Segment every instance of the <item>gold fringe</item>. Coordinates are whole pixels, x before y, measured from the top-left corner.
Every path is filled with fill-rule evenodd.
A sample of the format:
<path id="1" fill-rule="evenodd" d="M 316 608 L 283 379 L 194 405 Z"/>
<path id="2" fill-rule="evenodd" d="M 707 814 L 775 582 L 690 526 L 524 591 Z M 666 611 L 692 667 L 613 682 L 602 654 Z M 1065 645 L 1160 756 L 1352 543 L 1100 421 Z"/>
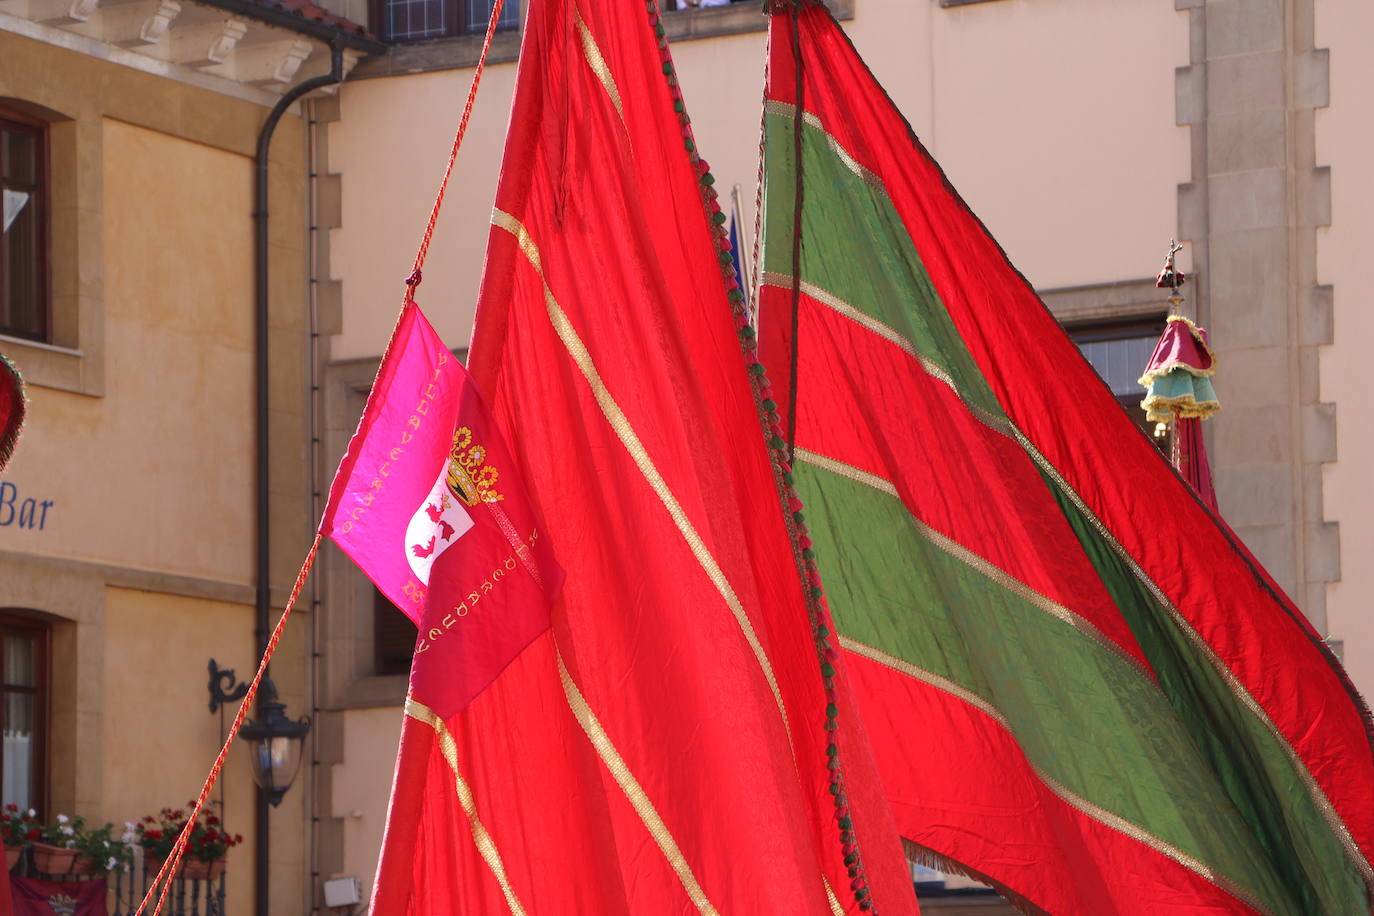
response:
<path id="1" fill-rule="evenodd" d="M 1186 324 L 1192 337 L 1196 340 L 1211 360 L 1211 367 L 1206 369 L 1199 369 L 1180 362 L 1169 363 L 1162 367 L 1145 372 L 1138 380 L 1138 384 L 1147 388 L 1152 384 L 1155 379 L 1167 374 L 1175 369 L 1182 369 L 1197 377 L 1210 377 L 1215 373 L 1218 359 L 1215 353 L 1202 336 L 1196 324 L 1185 316 L 1172 315 L 1167 318 L 1167 322 L 1181 322 Z"/>
<path id="2" fill-rule="evenodd" d="M 1147 412 L 1147 420 L 1154 422 L 1171 422 L 1177 419 L 1209 419 L 1212 415 L 1221 410 L 1221 404 L 1216 399 L 1198 402 L 1192 392 L 1170 398 L 1159 395 L 1148 395 L 1139 405 Z"/>

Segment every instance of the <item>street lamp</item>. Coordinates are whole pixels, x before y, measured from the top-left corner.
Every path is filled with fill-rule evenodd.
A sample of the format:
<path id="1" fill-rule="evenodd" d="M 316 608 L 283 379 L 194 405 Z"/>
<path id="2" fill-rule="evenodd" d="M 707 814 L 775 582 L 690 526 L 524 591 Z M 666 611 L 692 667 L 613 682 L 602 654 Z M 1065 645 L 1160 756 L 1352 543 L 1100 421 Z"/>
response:
<path id="1" fill-rule="evenodd" d="M 310 728 L 308 716 L 297 720 L 288 719 L 273 680 L 266 675 L 260 684 L 257 698 L 258 718 L 244 723 L 239 733 L 248 744 L 254 779 L 272 806 L 278 806 L 292 783 L 300 764 L 304 739 Z M 219 668 L 213 658 L 209 664 L 210 677 L 211 711 L 216 711 L 221 705 L 243 698 L 248 685 L 237 682 L 232 670 Z"/>
<path id="2" fill-rule="evenodd" d="M 239 733 L 249 743 L 250 759 L 255 782 L 261 787 L 272 807 L 278 806 L 294 779 L 300 764 L 304 738 L 311 726 L 308 716 L 294 721 L 285 715 L 285 705 L 279 701 L 277 691 L 271 677 L 264 677 L 259 687 L 258 698 L 259 719 L 246 721 Z"/>

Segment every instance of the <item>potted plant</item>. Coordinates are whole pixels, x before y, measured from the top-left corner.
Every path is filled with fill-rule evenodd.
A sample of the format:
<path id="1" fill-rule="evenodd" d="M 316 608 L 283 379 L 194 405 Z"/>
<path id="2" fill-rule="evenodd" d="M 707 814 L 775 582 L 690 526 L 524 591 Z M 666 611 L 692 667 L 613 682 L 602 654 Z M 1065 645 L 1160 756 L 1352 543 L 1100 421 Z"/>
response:
<path id="1" fill-rule="evenodd" d="M 3 841 L 5 849 L 6 869 L 12 870 L 21 856 L 24 848 L 31 841 L 38 838 L 40 831 L 34 817 L 35 811 L 22 812 L 16 804 L 9 803 L 0 812 L 0 837 Z"/>
<path id="2" fill-rule="evenodd" d="M 129 844 L 135 839 L 134 824 L 126 823 L 124 832 L 119 838 L 115 837 L 113 824 L 107 822 L 103 827 L 78 832 L 76 839 L 77 856 L 72 868 L 72 874 L 100 874 L 120 870 L 128 871 L 132 857 L 132 850 Z"/>
<path id="3" fill-rule="evenodd" d="M 84 828 L 84 820 L 80 817 L 73 819 L 64 814 L 58 814 L 54 822 L 38 827 L 39 836 L 31 841 L 34 854 L 34 867 L 38 872 L 52 875 L 72 873 L 77 853 L 77 837 Z"/>
<path id="4" fill-rule="evenodd" d="M 213 811 L 206 809 L 201 812 L 192 826 L 186 850 L 183 854 L 178 876 L 195 880 L 214 880 L 224 873 L 228 850 L 242 842 L 242 835 L 225 833 L 220 819 Z M 145 849 L 146 869 L 154 874 L 170 854 L 176 840 L 186 825 L 187 812 L 181 809 L 175 810 L 164 808 L 157 817 L 147 815 L 135 828 L 137 843 Z"/>

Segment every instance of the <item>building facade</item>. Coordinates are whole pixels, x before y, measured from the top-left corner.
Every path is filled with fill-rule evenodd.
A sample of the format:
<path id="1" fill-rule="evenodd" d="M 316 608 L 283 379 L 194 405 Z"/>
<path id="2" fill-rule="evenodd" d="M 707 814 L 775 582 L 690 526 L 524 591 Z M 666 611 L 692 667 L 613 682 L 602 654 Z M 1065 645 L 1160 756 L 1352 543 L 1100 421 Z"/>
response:
<path id="1" fill-rule="evenodd" d="M 1374 343 L 1369 243 L 1374 237 L 1374 63 L 1363 49 L 1374 36 L 1374 11 L 1359 0 L 836 0 L 831 4 L 872 68 L 951 179 L 1125 402 L 1169 306 L 1153 280 L 1169 238 L 1182 240 L 1188 313 L 1212 332 L 1223 410 L 1207 427 L 1222 514 L 1345 660 L 1358 687 L 1374 694 L 1374 565 L 1374 416 L 1363 393 L 1364 348 Z M 49 9 L 49 0 L 0 0 L 0 129 L 43 132 L 50 177 L 46 326 L 0 337 L 31 382 L 32 422 L 0 494 L 0 635 L 49 642 L 47 756 L 30 760 L 50 807 L 118 821 L 194 791 L 218 740 L 219 718 L 206 715 L 198 688 L 210 655 L 246 675 L 253 658 L 251 160 L 257 129 L 281 87 L 325 66 L 325 43 L 243 16 L 166 16 L 174 0 Z M 387 341 L 476 60 L 490 0 L 334 0 L 324 6 L 389 41 L 386 52 L 361 56 L 337 95 L 315 96 L 284 119 L 272 149 L 272 584 L 279 607 Z M 290 709 L 315 715 L 306 766 L 272 821 L 272 913 L 322 909 L 322 879 L 355 876 L 365 900 L 381 838 L 414 629 L 328 544 L 273 670 Z M 737 185 L 741 227 L 753 226 L 765 22 L 754 2 L 668 13 L 669 35 L 699 145 L 723 189 Z M 461 354 L 470 332 L 519 51 L 520 4 L 505 12 L 417 297 L 448 344 Z M 251 789 L 243 762 L 227 770 L 230 817 L 247 826 Z M 233 868 L 231 895 L 247 900 L 249 868 Z M 145 775 L 155 760 L 162 782 L 188 786 L 172 799 Z"/>
<path id="2" fill-rule="evenodd" d="M 265 118 L 290 84 L 331 68 L 331 44 L 340 41 L 346 67 L 368 46 L 357 27 L 279 10 L 247 15 L 202 3 L 8 0 L 0 5 L 0 166 L 3 177 L 4 229 L 0 253 L 0 348 L 26 376 L 30 398 L 28 426 L 0 483 L 0 635 L 3 640 L 3 799 L 50 821 L 61 813 L 122 826 L 196 796 L 234 710 L 207 711 L 209 660 L 251 677 L 258 654 L 255 643 L 256 529 L 254 157 Z M 271 599 L 280 608 L 313 529 L 309 489 L 309 308 L 307 128 L 299 104 L 285 114 L 271 143 L 269 169 Z M 272 913 L 297 914 L 313 904 L 308 874 L 312 836 L 307 792 L 295 791 L 272 814 L 269 831 Z M 216 793 L 226 830 L 246 838 L 227 860 L 227 912 L 251 912 L 258 847 L 255 790 L 245 751 L 238 749 Z M 272 669 L 290 713 L 308 713 L 312 608 L 304 606 Z"/>

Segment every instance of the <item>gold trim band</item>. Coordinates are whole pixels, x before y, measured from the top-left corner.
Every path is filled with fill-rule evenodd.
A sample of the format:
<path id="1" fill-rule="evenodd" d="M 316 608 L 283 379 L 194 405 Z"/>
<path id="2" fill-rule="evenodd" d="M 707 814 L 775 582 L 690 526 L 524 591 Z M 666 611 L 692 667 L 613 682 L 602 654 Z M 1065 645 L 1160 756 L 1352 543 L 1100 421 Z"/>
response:
<path id="1" fill-rule="evenodd" d="M 433 728 L 440 751 L 453 773 L 457 797 L 469 821 L 470 830 L 477 850 L 493 874 L 504 896 L 512 916 L 525 916 L 525 911 L 510 884 L 502 858 L 492 838 L 479 817 L 471 790 L 459 767 L 457 742 L 442 719 L 432 710 L 408 695 L 404 707 L 405 714 Z"/>
<path id="2" fill-rule="evenodd" d="M 610 739 L 567 669 L 562 656 L 558 651 L 557 661 L 561 682 L 571 710 L 606 767 L 642 821 L 698 911 L 709 916 L 719 916 L 718 912 L 710 902 L 677 843 L 656 809 Z"/>
<path id="3" fill-rule="evenodd" d="M 574 24 L 577 30 L 584 55 L 589 67 L 601 83 L 618 114 L 623 127 L 627 129 L 620 92 L 609 67 L 581 13 L 579 6 L 573 5 Z"/>

